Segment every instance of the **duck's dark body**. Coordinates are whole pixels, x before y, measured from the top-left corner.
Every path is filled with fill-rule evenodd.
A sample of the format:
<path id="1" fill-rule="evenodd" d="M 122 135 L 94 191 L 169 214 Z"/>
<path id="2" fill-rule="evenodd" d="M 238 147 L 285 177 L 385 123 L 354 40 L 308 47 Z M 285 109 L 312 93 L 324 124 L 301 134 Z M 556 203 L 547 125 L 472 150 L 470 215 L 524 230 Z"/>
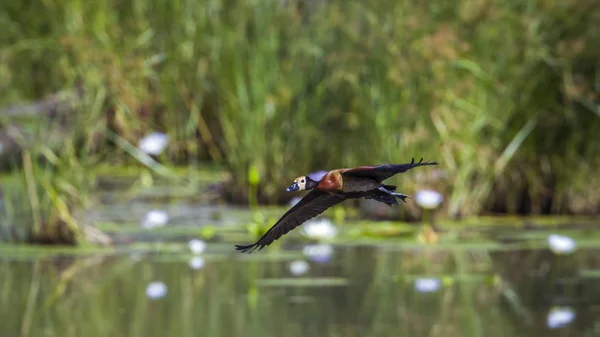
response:
<path id="1" fill-rule="evenodd" d="M 365 198 L 375 200 L 391 206 L 395 204 L 400 205 L 397 199 L 401 199 L 404 203 L 409 196 L 394 192 L 397 186 L 381 184 L 382 182 L 396 174 L 405 172 L 414 167 L 430 165 L 437 165 L 437 162 L 426 162 L 420 161 L 415 164 L 414 159 L 408 164 L 393 164 L 373 166 L 363 166 L 355 168 L 346 168 L 333 170 L 324 175 L 320 181 L 316 182 L 305 176 L 297 178 L 287 191 L 299 190 L 298 181 L 305 185 L 303 189 L 313 189 L 303 199 L 285 213 L 276 224 L 269 229 L 255 244 L 244 246 L 236 245 L 236 249 L 245 252 L 263 248 L 306 221 L 322 213 L 327 209 L 347 199 Z"/>

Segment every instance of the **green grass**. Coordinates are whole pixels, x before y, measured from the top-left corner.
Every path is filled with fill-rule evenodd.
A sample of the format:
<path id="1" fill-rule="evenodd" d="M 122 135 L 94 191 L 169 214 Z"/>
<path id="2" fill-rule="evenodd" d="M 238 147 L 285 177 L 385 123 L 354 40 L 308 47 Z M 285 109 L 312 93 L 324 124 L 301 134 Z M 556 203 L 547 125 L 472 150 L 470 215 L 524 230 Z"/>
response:
<path id="1" fill-rule="evenodd" d="M 71 0 L 66 2 L 47 2 L 32 8 L 13 0 L 1 5 L 0 60 L 1 106 L 37 99 L 56 92 L 81 88 L 81 101 L 62 119 L 0 117 L 0 126 L 17 125 L 32 136 L 31 162 L 45 157 L 44 170 L 63 172 L 78 194 L 85 197 L 94 179 L 73 184 L 68 174 L 74 168 L 80 177 L 92 175 L 95 165 L 127 166 L 137 162 L 164 178 L 172 175 L 169 166 L 178 165 L 194 169 L 207 160 L 223 166 L 233 174 L 229 195 L 241 200 L 277 202 L 290 179 L 314 170 L 389 162 L 405 162 L 414 157 L 440 161 L 439 168 L 424 168 L 393 180 L 410 194 L 423 186 L 438 189 L 446 195 L 445 212 L 452 216 L 478 214 L 482 211 L 518 213 L 592 213 L 600 204 L 600 180 L 594 170 L 600 163 L 598 78 L 599 8 L 596 1 L 431 1 L 417 4 L 407 1 L 379 1 L 375 3 L 339 0 L 301 3 L 274 1 L 228 2 L 223 0 L 150 2 L 136 0 L 128 2 Z M 171 139 L 167 152 L 152 160 L 134 150 L 140 137 L 152 131 L 166 132 Z M 71 197 L 65 189 L 46 184 L 35 170 L 32 183 L 55 200 Z M 46 137 L 59 134 L 57 142 L 49 144 Z M 65 201 L 67 205 L 80 206 L 80 200 Z M 12 164 L 21 171 L 23 159 Z M 174 175 L 174 183 L 188 184 Z M 407 207 L 402 212 L 417 212 Z"/>

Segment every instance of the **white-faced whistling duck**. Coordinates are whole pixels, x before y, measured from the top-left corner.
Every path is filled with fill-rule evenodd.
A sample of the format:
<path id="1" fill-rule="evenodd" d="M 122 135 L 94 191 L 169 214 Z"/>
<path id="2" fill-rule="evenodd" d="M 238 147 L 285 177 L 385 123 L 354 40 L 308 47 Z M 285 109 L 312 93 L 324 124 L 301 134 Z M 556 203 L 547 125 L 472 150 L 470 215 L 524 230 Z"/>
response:
<path id="1" fill-rule="evenodd" d="M 292 207 L 256 242 L 250 245 L 236 245 L 236 250 L 243 252 L 252 252 L 256 247 L 260 250 L 298 226 L 322 213 L 329 208 L 348 199 L 362 198 L 371 199 L 390 205 L 400 205 L 396 198 L 405 202 L 410 196 L 394 192 L 397 186 L 381 184 L 383 181 L 397 174 L 419 166 L 437 165 L 437 162 L 423 162 L 423 158 L 415 164 L 414 157 L 409 164 L 391 164 L 372 166 L 362 166 L 355 168 L 346 168 L 331 170 L 322 177 L 320 181 L 315 181 L 307 176 L 301 176 L 295 179 L 293 183 L 285 191 L 290 192 L 295 191 L 312 190 L 308 194 Z"/>

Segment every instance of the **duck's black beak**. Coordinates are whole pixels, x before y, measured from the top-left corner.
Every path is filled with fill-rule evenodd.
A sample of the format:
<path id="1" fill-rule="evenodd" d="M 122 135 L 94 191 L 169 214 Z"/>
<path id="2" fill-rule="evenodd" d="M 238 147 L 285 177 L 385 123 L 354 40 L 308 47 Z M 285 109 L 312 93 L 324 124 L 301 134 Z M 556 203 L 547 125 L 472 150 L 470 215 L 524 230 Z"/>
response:
<path id="1" fill-rule="evenodd" d="M 299 189 L 298 185 L 295 181 L 293 184 L 289 186 L 286 190 L 286 192 L 298 191 Z"/>

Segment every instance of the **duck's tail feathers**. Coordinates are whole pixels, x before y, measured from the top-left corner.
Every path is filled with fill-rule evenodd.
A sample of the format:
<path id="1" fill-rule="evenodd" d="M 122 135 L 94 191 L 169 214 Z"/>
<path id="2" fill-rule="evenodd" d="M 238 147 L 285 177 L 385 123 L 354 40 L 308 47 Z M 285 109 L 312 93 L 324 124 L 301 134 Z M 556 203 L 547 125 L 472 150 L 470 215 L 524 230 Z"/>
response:
<path id="1" fill-rule="evenodd" d="M 256 244 L 246 245 L 235 245 L 236 250 L 241 252 L 244 253 L 249 252 L 247 253 L 252 253 L 256 248 L 262 249 L 262 247 L 259 248 L 259 245 L 255 243 Z"/>
<path id="2" fill-rule="evenodd" d="M 370 199 L 386 204 L 391 207 L 391 206 L 396 205 L 401 206 L 401 202 L 400 204 L 397 199 L 399 199 L 404 202 L 407 203 L 406 199 L 411 197 L 406 195 L 398 193 L 388 194 L 383 192 L 380 192 L 367 198 Z"/>

